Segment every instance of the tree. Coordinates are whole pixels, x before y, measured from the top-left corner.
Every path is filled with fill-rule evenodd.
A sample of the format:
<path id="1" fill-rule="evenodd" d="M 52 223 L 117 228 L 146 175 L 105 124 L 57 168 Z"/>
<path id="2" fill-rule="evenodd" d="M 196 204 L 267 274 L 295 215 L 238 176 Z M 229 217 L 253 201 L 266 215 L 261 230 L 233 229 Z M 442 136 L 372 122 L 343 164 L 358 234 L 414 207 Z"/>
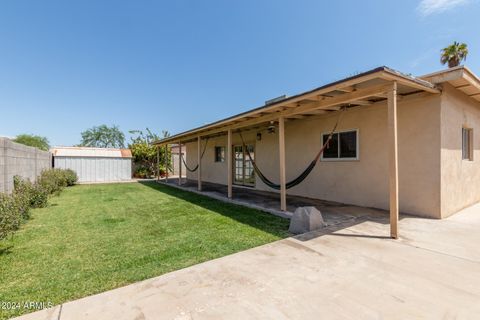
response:
<path id="1" fill-rule="evenodd" d="M 125 137 L 124 133 L 120 130 L 118 126 L 109 127 L 106 125 L 99 125 L 91 128 L 81 133 L 82 138 L 81 142 L 79 146 L 89 147 L 110 148 L 125 148 Z"/>
<path id="2" fill-rule="evenodd" d="M 48 151 L 50 147 L 49 144 L 49 140 L 45 137 L 40 136 L 31 134 L 20 134 L 13 140 L 14 142 L 29 146 L 35 147 L 41 150 Z"/>
<path id="3" fill-rule="evenodd" d="M 145 132 L 138 130 L 133 130 L 129 132 L 132 136 L 129 148 L 132 153 L 134 163 L 136 167 L 135 173 L 139 176 L 147 177 L 156 175 L 158 168 L 162 174 L 165 172 L 165 161 L 167 158 L 169 170 L 171 170 L 171 154 L 170 150 L 165 150 L 165 148 L 158 149 L 160 156 L 157 160 L 157 151 L 158 147 L 152 144 L 154 141 L 171 136 L 167 131 L 162 131 L 161 135 L 153 133 L 150 129 L 146 128 Z M 157 167 L 158 161 L 159 163 L 159 167 Z"/>
<path id="4" fill-rule="evenodd" d="M 459 43 L 455 41 L 454 43 L 442 49 L 441 52 L 442 52 L 440 62 L 441 60 L 442 65 L 448 64 L 449 68 L 455 67 L 459 65 L 462 61 L 466 60 L 467 54 L 468 56 L 468 51 L 467 44 L 463 43 Z"/>

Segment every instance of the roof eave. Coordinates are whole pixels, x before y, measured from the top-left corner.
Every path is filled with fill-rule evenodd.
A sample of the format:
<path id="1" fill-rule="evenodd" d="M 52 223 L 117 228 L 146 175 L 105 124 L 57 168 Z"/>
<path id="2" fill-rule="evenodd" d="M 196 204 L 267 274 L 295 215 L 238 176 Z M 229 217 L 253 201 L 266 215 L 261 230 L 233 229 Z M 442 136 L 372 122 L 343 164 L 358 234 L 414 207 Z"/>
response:
<path id="1" fill-rule="evenodd" d="M 396 81 L 405 85 L 417 88 L 428 92 L 435 93 L 441 92 L 435 85 L 425 80 L 413 77 L 399 72 L 385 66 L 382 66 L 354 76 L 330 83 L 302 93 L 293 96 L 267 106 L 261 106 L 239 114 L 202 126 L 174 135 L 167 138 L 155 141 L 151 144 L 155 145 L 159 145 L 173 142 L 177 142 L 181 139 L 211 128 L 246 117 L 252 116 L 258 113 L 265 112 L 272 110 L 287 103 L 293 103 L 297 100 L 301 100 L 306 98 L 309 96 L 324 90 L 329 90 L 338 87 L 344 87 L 356 84 L 377 78 L 390 81 Z"/>

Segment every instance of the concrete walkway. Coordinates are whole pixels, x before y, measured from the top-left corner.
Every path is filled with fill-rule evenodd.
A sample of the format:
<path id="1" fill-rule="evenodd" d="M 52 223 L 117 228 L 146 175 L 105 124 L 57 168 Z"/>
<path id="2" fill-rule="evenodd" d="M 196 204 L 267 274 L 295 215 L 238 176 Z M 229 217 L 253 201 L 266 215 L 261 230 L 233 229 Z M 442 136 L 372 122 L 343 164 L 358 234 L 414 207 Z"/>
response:
<path id="1" fill-rule="evenodd" d="M 446 220 L 431 220 L 406 217 L 400 221 L 401 240 L 392 240 L 378 235 L 388 235 L 388 225 L 384 221 L 366 220 L 361 223 L 345 225 L 344 229 L 325 230 L 279 241 L 222 258 L 214 260 L 121 288 L 21 317 L 22 319 L 266 319 L 478 319 L 480 312 L 480 206 L 476 205 Z"/>

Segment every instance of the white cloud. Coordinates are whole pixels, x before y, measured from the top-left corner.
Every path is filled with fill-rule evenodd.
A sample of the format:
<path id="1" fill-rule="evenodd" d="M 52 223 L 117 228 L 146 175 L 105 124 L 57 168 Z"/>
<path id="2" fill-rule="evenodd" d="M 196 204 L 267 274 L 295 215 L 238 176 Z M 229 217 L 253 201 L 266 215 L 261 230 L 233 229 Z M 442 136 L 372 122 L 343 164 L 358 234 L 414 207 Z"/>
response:
<path id="1" fill-rule="evenodd" d="M 421 0 L 420 4 L 418 5 L 417 9 L 421 15 L 426 16 L 437 13 L 441 13 L 462 5 L 468 4 L 472 0 Z"/>

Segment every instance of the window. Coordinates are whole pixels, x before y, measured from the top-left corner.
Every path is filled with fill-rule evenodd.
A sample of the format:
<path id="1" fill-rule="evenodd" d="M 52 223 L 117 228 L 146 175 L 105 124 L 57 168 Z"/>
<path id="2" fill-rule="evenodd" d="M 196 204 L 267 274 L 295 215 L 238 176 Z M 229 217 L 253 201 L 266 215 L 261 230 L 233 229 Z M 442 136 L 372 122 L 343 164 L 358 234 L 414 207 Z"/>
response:
<path id="1" fill-rule="evenodd" d="M 349 130 L 351 131 L 346 131 L 334 133 L 331 140 L 328 143 L 322 155 L 323 160 L 337 159 L 344 160 L 358 160 L 358 130 Z M 324 145 L 327 141 L 330 133 L 323 133 L 322 136 L 322 142 Z"/>
<path id="2" fill-rule="evenodd" d="M 215 162 L 224 162 L 225 160 L 225 147 L 217 146 L 215 148 Z"/>
<path id="3" fill-rule="evenodd" d="M 464 160 L 468 160 L 472 161 L 473 159 L 473 129 L 469 128 L 462 128 L 462 159 Z"/>

